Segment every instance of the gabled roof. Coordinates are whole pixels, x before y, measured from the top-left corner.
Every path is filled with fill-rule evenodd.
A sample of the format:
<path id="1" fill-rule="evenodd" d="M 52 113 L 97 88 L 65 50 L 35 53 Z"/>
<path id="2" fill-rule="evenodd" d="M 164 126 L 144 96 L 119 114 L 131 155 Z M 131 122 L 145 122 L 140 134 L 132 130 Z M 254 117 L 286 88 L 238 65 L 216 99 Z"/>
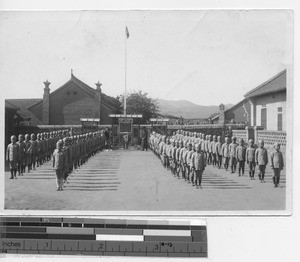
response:
<path id="1" fill-rule="evenodd" d="M 43 123 L 35 116 L 34 116 L 30 110 L 27 109 L 43 100 L 41 99 L 34 99 L 30 98 L 28 99 L 7 99 L 6 98 L 5 103 L 8 103 L 19 109 L 19 112 L 21 116 L 25 118 L 29 118 L 34 119 L 34 121 L 38 123 Z"/>
<path id="2" fill-rule="evenodd" d="M 245 99 L 243 99 L 243 100 L 232 106 L 225 110 L 224 113 L 226 114 L 227 112 L 235 109 L 241 105 L 247 100 Z M 219 114 L 215 115 L 211 120 L 213 120 L 213 121 L 218 119 L 219 118 Z"/>
<path id="3" fill-rule="evenodd" d="M 20 108 L 11 103 L 7 100 L 5 100 L 5 109 L 9 109 L 16 110 L 16 111 L 20 110 Z"/>
<path id="4" fill-rule="evenodd" d="M 244 95 L 244 97 L 248 99 L 249 98 L 260 96 L 268 94 L 277 93 L 277 92 L 286 91 L 286 69 L 285 69 L 273 77 L 268 80 L 257 87 L 251 90 Z"/>
<path id="5" fill-rule="evenodd" d="M 89 95 L 93 97 L 95 96 L 96 92 L 96 90 L 86 84 L 73 75 L 73 73 L 71 73 L 71 78 L 67 82 L 57 89 L 50 93 L 50 97 L 52 96 L 67 86 L 71 83 L 73 83 L 80 88 Z M 119 101 L 116 99 L 112 97 L 108 96 L 103 93 L 102 94 L 102 102 L 104 105 L 105 106 L 109 108 L 112 108 L 112 104 L 115 107 L 119 107 Z M 30 109 L 42 103 L 43 101 L 42 99 L 36 103 L 31 105 L 29 108 Z"/>

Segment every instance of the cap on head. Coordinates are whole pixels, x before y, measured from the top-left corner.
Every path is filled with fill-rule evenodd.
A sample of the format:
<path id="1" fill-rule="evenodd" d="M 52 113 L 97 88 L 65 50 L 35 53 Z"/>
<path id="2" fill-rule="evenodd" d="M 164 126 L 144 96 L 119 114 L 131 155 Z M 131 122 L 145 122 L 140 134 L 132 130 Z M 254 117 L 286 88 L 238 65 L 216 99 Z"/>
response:
<path id="1" fill-rule="evenodd" d="M 59 140 L 58 141 L 56 144 L 57 147 L 63 146 L 63 141 L 61 139 Z"/>

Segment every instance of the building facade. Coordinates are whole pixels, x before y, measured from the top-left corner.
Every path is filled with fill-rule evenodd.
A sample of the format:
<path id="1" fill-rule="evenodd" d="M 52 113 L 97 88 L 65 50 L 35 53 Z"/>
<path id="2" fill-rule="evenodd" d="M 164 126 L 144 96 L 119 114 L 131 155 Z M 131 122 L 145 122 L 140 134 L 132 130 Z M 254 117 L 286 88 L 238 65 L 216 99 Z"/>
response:
<path id="1" fill-rule="evenodd" d="M 264 130 L 281 131 L 286 131 L 286 70 L 283 71 L 254 89 L 245 94 L 245 98 L 250 102 L 251 108 L 251 126 L 261 126 Z"/>
<path id="2" fill-rule="evenodd" d="M 222 110 L 220 106 L 220 114 L 212 118 L 213 123 L 245 123 L 252 127 L 257 126 L 265 130 L 274 131 L 286 131 L 286 70 L 284 70 L 273 77 L 245 94 L 244 99 L 232 107 L 226 110 Z"/>
<path id="3" fill-rule="evenodd" d="M 7 99 L 6 101 L 20 109 L 20 114 L 24 117 L 23 125 L 81 125 L 80 118 L 95 118 L 100 119 L 100 124 L 111 124 L 111 120 L 108 115 L 119 113 L 121 109 L 119 100 L 104 94 L 101 89 L 101 83 L 96 83 L 95 89 L 89 86 L 77 78 L 71 72 L 71 76 L 70 80 L 52 92 L 50 92 L 50 82 L 47 80 L 44 84 L 44 93 L 42 99 Z"/>

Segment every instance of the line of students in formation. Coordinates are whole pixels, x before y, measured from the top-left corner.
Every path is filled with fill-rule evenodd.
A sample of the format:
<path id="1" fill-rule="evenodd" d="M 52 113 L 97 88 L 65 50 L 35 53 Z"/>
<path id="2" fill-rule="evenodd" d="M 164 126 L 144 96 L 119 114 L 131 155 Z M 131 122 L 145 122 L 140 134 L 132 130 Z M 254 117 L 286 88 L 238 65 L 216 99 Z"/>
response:
<path id="1" fill-rule="evenodd" d="M 26 167 L 28 173 L 52 159 L 52 165 L 56 175 L 57 190 L 59 191 L 63 190 L 63 183 L 68 181 L 68 176 L 76 169 L 82 165 L 92 156 L 103 149 L 106 143 L 105 135 L 105 131 L 100 131 L 71 136 L 70 135 L 68 130 L 53 131 L 55 132 L 32 134 L 25 134 L 25 140 L 21 133 L 18 137 L 18 142 L 15 135 L 11 136 L 11 143 L 7 146 L 6 159 L 8 162 L 11 174 L 10 179 L 17 179 L 17 172 L 21 177 L 26 171 Z"/>
<path id="2" fill-rule="evenodd" d="M 274 149 L 269 156 L 266 148 L 264 148 L 264 141 L 260 139 L 258 146 L 254 145 L 254 141 L 250 139 L 247 148 L 244 144 L 244 139 L 239 139 L 238 144 L 236 137 L 225 137 L 223 144 L 221 136 L 212 135 L 200 133 L 178 130 L 171 136 L 165 136 L 158 133 L 152 132 L 149 138 L 149 144 L 151 149 L 161 160 L 164 167 L 172 172 L 173 176 L 181 177 L 198 188 L 201 188 L 202 175 L 207 165 L 211 165 L 220 169 L 223 168 L 227 171 L 230 168 L 231 173 L 235 173 L 238 166 L 238 176 L 244 176 L 245 170 L 245 163 L 249 164 L 249 178 L 254 181 L 255 168 L 257 165 L 259 171 L 258 176 L 261 183 L 264 183 L 266 166 L 270 161 L 270 166 L 273 171 L 273 179 L 274 187 L 278 187 L 280 180 L 280 173 L 284 166 L 284 162 L 279 143 L 274 143 Z"/>

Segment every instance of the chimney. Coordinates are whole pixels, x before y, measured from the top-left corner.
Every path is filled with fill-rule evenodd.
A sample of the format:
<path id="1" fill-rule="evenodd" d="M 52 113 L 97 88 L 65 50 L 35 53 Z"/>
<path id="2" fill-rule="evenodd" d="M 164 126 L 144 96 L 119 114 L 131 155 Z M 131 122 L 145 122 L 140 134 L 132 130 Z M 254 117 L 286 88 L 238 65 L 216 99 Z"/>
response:
<path id="1" fill-rule="evenodd" d="M 96 96 L 95 100 L 96 104 L 96 109 L 95 118 L 99 118 L 101 123 L 101 95 L 102 91 L 101 88 L 102 84 L 98 81 L 99 82 L 95 83 L 96 87 Z"/>
<path id="2" fill-rule="evenodd" d="M 219 109 L 219 124 L 224 125 L 225 123 L 225 108 L 224 104 L 220 104 Z"/>
<path id="3" fill-rule="evenodd" d="M 49 85 L 51 84 L 48 80 L 43 84 L 45 85 L 43 97 L 43 109 L 42 120 L 45 125 L 49 125 L 49 110 L 50 90 Z"/>

